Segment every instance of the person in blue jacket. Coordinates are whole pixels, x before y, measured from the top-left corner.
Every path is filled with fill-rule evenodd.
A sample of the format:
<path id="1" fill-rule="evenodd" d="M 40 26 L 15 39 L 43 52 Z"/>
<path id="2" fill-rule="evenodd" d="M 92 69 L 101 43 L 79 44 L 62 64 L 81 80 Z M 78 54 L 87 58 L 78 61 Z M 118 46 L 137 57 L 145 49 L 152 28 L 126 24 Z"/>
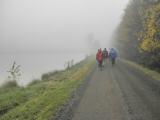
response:
<path id="1" fill-rule="evenodd" d="M 115 48 L 111 48 L 109 52 L 109 57 L 112 63 L 112 65 L 114 65 L 116 61 L 116 59 L 118 55 L 117 50 Z"/>

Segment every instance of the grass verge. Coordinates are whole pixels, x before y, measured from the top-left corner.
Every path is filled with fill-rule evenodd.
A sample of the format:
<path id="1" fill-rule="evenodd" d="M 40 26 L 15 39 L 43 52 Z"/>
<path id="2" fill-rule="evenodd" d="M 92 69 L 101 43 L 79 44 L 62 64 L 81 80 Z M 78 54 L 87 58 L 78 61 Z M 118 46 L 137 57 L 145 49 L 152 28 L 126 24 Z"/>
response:
<path id="1" fill-rule="evenodd" d="M 76 65 L 71 68 L 70 70 L 58 72 L 53 74 L 50 73 L 46 78 L 45 76 L 45 80 L 38 81 L 33 84 L 31 84 L 24 88 L 18 87 L 10 88 L 6 88 L 0 89 L 0 120 L 48 120 L 52 119 L 58 110 L 69 98 L 71 94 L 83 81 L 87 75 L 88 74 L 89 74 L 92 69 L 94 65 L 94 61 L 90 59 L 83 61 Z M 44 80 L 44 75 L 43 78 Z"/>
<path id="2" fill-rule="evenodd" d="M 143 67 L 143 66 L 138 64 L 131 61 L 125 60 L 122 61 L 124 62 L 135 68 L 136 68 L 142 71 L 147 75 L 152 77 L 152 78 L 160 81 L 160 73 L 157 72 L 149 69 L 145 67 Z"/>

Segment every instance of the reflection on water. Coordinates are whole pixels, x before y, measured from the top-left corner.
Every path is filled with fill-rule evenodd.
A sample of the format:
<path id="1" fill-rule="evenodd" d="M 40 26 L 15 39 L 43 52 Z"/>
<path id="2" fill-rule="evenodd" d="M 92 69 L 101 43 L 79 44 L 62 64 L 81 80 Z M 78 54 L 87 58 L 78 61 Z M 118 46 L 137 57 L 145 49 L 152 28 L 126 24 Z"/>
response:
<path id="1" fill-rule="evenodd" d="M 12 65 L 15 60 L 17 64 L 21 65 L 21 71 L 22 75 L 19 81 L 19 84 L 24 85 L 28 83 L 32 80 L 36 78 L 40 78 L 41 74 L 51 71 L 56 70 L 64 69 L 65 63 L 66 62 L 73 59 L 75 63 L 85 58 L 85 53 L 22 53 L 17 53 L 15 54 L 0 54 L 0 84 L 5 81 L 8 75 L 8 73 L 6 72 Z"/>

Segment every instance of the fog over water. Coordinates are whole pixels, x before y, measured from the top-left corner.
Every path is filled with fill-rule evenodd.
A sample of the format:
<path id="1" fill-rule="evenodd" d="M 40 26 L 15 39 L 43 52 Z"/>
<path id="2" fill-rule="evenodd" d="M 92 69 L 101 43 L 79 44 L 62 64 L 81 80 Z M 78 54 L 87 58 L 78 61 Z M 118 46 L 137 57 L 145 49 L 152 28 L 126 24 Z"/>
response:
<path id="1" fill-rule="evenodd" d="M 84 58 L 88 51 L 89 47 L 87 41 L 87 36 L 92 33 L 94 40 L 98 40 L 102 47 L 109 47 L 111 43 L 111 39 L 113 35 L 113 33 L 121 19 L 124 10 L 129 0 L 64 0 L 0 0 L 0 77 L 1 81 L 7 76 L 5 72 L 7 68 L 11 65 L 14 60 L 21 65 L 23 80 L 21 80 L 25 83 L 31 79 L 40 75 L 41 73 L 56 69 L 62 69 L 64 66 L 64 62 L 70 59 L 75 59 L 76 62 Z"/>
<path id="2" fill-rule="evenodd" d="M 0 84 L 4 83 L 4 79 L 5 81 L 8 76 L 8 73 L 5 71 L 8 71 L 11 67 L 14 60 L 19 65 L 21 65 L 20 70 L 21 68 L 21 75 L 18 82 L 21 85 L 25 85 L 32 81 L 34 79 L 40 78 L 43 73 L 51 72 L 51 71 L 64 69 L 66 66 L 66 62 L 72 60 L 73 58 L 75 63 L 79 61 L 84 59 L 84 53 L 49 53 L 43 52 L 45 53 L 23 53 L 1 54 L 0 57 L 1 57 L 0 70 L 1 75 L 0 76 Z"/>

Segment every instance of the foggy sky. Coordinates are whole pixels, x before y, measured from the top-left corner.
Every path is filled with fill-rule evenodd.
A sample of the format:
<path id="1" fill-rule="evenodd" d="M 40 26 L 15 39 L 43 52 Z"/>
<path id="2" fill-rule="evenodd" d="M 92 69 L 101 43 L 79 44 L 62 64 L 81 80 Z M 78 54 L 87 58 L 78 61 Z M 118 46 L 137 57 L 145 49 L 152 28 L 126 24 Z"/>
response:
<path id="1" fill-rule="evenodd" d="M 8 52 L 31 51 L 46 51 L 71 50 L 82 51 L 86 49 L 86 38 L 88 34 L 93 33 L 96 39 L 100 41 L 103 46 L 107 46 L 111 40 L 111 36 L 113 32 L 118 24 L 128 1 L 129 0 L 0 0 L 0 52 Z"/>

